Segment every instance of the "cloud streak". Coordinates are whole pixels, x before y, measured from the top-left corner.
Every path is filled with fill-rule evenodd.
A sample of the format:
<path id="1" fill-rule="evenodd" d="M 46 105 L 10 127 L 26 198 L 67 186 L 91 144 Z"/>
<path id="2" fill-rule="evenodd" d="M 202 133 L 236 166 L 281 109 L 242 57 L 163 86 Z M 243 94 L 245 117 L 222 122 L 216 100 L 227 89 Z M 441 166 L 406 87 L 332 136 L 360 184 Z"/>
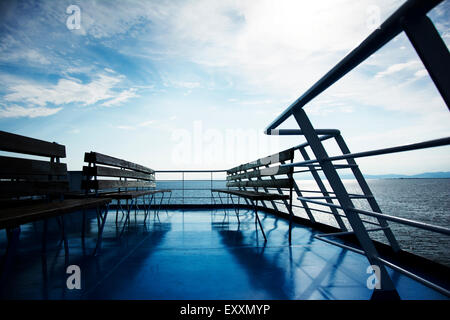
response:
<path id="1" fill-rule="evenodd" d="M 84 106 L 93 105 L 99 102 L 104 101 L 101 106 L 111 106 L 123 104 L 130 99 L 138 96 L 134 87 L 126 90 L 121 90 L 117 88 L 124 78 L 122 75 L 115 76 L 101 74 L 85 84 L 79 79 L 71 77 L 59 79 L 56 84 L 42 84 L 30 81 L 24 81 L 14 84 L 7 88 L 8 94 L 4 95 L 4 100 L 11 103 L 20 103 L 43 107 L 50 104 L 59 106 L 74 103 Z"/>
<path id="2" fill-rule="evenodd" d="M 63 109 L 61 107 L 57 108 L 37 107 L 25 107 L 17 105 L 12 105 L 8 106 L 0 106 L 0 118 L 12 118 L 27 117 L 29 118 L 44 117 L 53 115 Z"/>

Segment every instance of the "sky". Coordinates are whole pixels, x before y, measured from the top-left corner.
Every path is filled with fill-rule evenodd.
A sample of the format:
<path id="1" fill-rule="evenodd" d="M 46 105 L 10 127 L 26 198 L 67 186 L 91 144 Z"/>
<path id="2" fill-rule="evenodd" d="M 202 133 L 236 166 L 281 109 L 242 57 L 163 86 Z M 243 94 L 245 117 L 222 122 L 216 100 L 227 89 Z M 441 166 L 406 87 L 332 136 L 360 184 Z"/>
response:
<path id="1" fill-rule="evenodd" d="M 142 164 L 155 169 L 224 169 L 268 155 L 301 143 L 302 137 L 265 136 L 263 132 L 268 124 L 356 46 L 405 1 L 394 0 L 271 1 L 267 0 L 129 1 L 4 1 L 0 5 L 0 130 L 11 132 L 66 145 L 68 170 L 81 170 L 84 152 L 96 151 Z M 351 151 L 355 152 L 422 141 L 449 136 L 450 113 L 406 36 L 402 33 L 304 108 L 316 128 L 335 128 L 340 130 Z M 423 172 L 450 171 L 450 151 L 447 146 L 424 151 L 417 151 L 358 160 L 363 172 L 369 174 L 415 174 Z M 450 41 L 450 2 L 445 1 L 428 14 L 447 45 Z M 292 118 L 279 128 L 298 128 Z M 336 147 L 327 142 L 330 154 L 337 154 Z"/>

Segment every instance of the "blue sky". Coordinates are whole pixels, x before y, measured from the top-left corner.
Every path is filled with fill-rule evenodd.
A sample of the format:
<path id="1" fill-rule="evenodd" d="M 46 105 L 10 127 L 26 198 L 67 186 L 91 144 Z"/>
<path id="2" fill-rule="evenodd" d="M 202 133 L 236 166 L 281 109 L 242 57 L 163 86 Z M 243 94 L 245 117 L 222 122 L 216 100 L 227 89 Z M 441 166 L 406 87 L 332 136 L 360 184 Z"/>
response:
<path id="1" fill-rule="evenodd" d="M 205 1 L 72 1 L 1 1 L 0 9 L 0 129 L 66 145 L 69 170 L 81 170 L 84 151 L 96 151 L 127 159 L 158 169 L 228 168 L 300 143 L 299 137 L 266 137 L 262 131 L 275 117 L 356 46 L 373 30 L 374 13 L 378 13 L 382 21 L 404 2 L 395 0 L 367 1 Z M 339 128 L 353 152 L 449 136 L 450 118 L 448 110 L 405 35 L 401 34 L 390 43 L 305 108 L 316 128 Z M 409 174 L 431 171 L 450 171 L 449 147 L 359 160 L 363 172 L 370 174 L 400 173 Z M 450 41 L 449 2 L 445 1 L 431 12 L 430 16 L 447 45 Z M 67 29 L 67 9 L 71 4 L 80 7 L 80 29 Z M 284 128 L 296 128 L 292 119 L 283 124 Z"/>

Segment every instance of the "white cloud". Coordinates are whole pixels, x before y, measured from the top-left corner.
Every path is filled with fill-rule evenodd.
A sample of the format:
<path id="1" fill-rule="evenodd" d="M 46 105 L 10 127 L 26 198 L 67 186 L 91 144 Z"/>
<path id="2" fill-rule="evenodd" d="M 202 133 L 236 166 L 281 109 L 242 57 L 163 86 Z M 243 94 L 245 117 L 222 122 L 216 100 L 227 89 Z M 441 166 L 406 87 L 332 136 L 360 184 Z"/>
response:
<path id="1" fill-rule="evenodd" d="M 80 80 L 72 77 L 62 78 L 55 84 L 41 84 L 29 81 L 21 81 L 10 86 L 6 89 L 10 92 L 3 97 L 5 101 L 17 103 L 23 103 L 40 106 L 46 106 L 47 104 L 62 105 L 72 103 L 79 103 L 82 105 L 91 105 L 104 100 L 111 99 L 101 104 L 105 106 L 110 106 L 120 104 L 133 97 L 137 97 L 136 89 L 132 88 L 127 90 L 120 91 L 114 90 L 123 79 L 123 76 L 113 76 L 100 74 L 88 83 L 84 83 Z"/>
<path id="2" fill-rule="evenodd" d="M 416 78 L 420 78 L 423 77 L 428 76 L 428 71 L 426 69 L 422 69 L 417 71 L 414 73 L 414 75 Z"/>
<path id="3" fill-rule="evenodd" d="M 135 97 L 139 97 L 138 96 L 136 93 L 136 89 L 134 88 L 130 88 L 132 89 L 125 90 L 121 92 L 113 99 L 107 101 L 101 104 L 103 106 L 108 107 L 122 104 L 128 100 Z"/>
<path id="4" fill-rule="evenodd" d="M 182 88 L 189 89 L 193 89 L 202 87 L 201 83 L 197 81 L 188 81 L 175 79 L 171 79 L 169 76 L 165 75 L 162 76 L 163 81 L 163 85 L 166 87 Z"/>
<path id="5" fill-rule="evenodd" d="M 416 70 L 420 68 L 421 68 L 421 63 L 417 60 L 413 60 L 404 63 L 400 63 L 389 66 L 385 71 L 379 72 L 374 77 L 379 78 L 397 73 L 406 70 Z"/>
<path id="6" fill-rule="evenodd" d="M 115 127 L 122 130 L 133 131 L 138 129 L 136 128 L 148 127 L 153 125 L 157 122 L 154 120 L 150 120 L 146 121 L 140 122 L 134 125 L 118 125 Z"/>
<path id="7" fill-rule="evenodd" d="M 29 62 L 34 63 L 38 63 L 43 65 L 47 65 L 51 63 L 50 62 L 47 57 L 37 51 L 38 50 L 31 49 L 20 52 L 18 55 L 17 52 L 14 56 L 15 59 L 19 61 L 22 60 L 26 60 Z"/>
<path id="8" fill-rule="evenodd" d="M 10 118 L 27 117 L 32 118 L 48 116 L 55 114 L 63 109 L 61 107 L 57 108 L 39 107 L 26 107 L 15 105 L 9 106 L 0 106 L 0 118 Z"/>
<path id="9" fill-rule="evenodd" d="M 119 125 L 115 127 L 122 130 L 136 130 L 136 127 L 132 126 L 123 125 Z"/>
<path id="10" fill-rule="evenodd" d="M 145 121 L 138 124 L 139 127 L 146 127 L 150 126 L 155 123 L 155 120 L 147 120 L 149 121 Z"/>

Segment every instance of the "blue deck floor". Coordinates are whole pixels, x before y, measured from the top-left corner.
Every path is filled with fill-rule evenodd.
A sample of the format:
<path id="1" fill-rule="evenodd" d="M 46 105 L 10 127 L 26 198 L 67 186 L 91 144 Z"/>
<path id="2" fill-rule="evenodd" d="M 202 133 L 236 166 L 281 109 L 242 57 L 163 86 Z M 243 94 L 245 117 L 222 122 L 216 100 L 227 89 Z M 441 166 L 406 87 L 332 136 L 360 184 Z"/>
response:
<path id="1" fill-rule="evenodd" d="M 159 220 L 154 216 L 144 226 L 142 213 L 138 212 L 136 219 L 133 212 L 131 223 L 122 236 L 115 223 L 115 212 L 111 211 L 106 223 L 101 254 L 95 257 L 90 254 L 95 246 L 97 231 L 97 221 L 94 213 L 89 213 L 88 227 L 84 247 L 81 238 L 81 214 L 67 215 L 66 222 L 68 228 L 70 253 L 65 257 L 56 220 L 50 221 L 47 254 L 43 255 L 41 250 L 42 224 L 38 223 L 22 226 L 21 238 L 13 267 L 1 286 L 1 298 L 6 299 L 221 299 L 370 299 L 372 291 L 366 287 L 368 261 L 364 256 L 317 240 L 312 229 L 298 225 L 294 226 L 292 247 L 288 245 L 288 224 L 286 220 L 261 212 L 260 216 L 269 241 L 265 245 L 260 231 L 256 232 L 253 212 L 241 209 L 241 222 L 239 226 L 232 210 L 225 216 L 224 210 L 160 211 Z M 445 297 L 396 272 L 389 270 L 400 294 L 403 299 L 440 299 Z M 66 286 L 66 264 L 80 265 L 82 290 L 68 290 Z M 6 243 L 5 231 L 0 234 L 0 248 L 4 254 Z"/>

